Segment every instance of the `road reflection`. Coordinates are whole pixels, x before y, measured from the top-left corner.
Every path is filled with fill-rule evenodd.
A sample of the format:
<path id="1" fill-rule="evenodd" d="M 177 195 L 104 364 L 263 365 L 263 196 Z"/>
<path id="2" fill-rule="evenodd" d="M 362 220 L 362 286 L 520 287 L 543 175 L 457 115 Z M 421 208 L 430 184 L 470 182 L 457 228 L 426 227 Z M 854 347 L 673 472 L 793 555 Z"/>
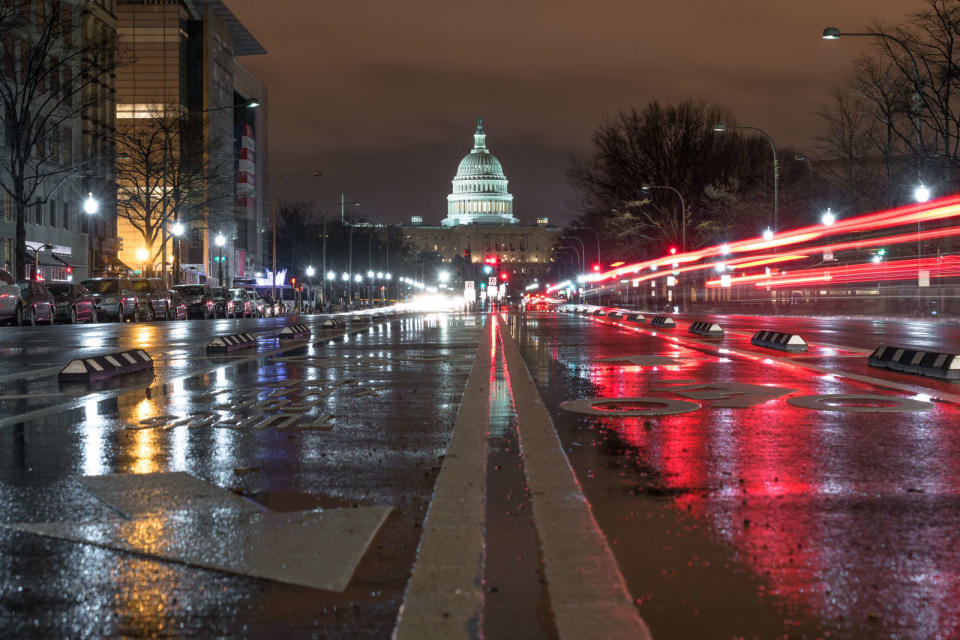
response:
<path id="1" fill-rule="evenodd" d="M 732 548 L 734 557 L 764 581 L 758 595 L 774 595 L 794 609 L 855 629 L 876 624 L 877 637 L 949 638 L 960 632 L 960 559 L 954 551 L 960 547 L 960 411 L 953 405 L 939 403 L 933 410 L 911 413 L 851 413 L 807 410 L 787 404 L 784 397 L 771 399 L 749 408 L 720 408 L 703 399 L 700 411 L 661 417 L 601 417 L 588 419 L 600 434 L 594 450 L 621 460 L 610 468 L 653 468 L 653 476 L 639 499 L 668 497 L 676 508 Z M 644 336 L 613 339 L 605 332 L 597 347 L 562 347 L 555 350 L 527 342 L 532 371 L 542 371 L 544 357 L 558 360 L 552 374 L 565 376 L 558 386 L 574 392 L 561 399 L 585 397 L 677 397 L 668 391 L 672 383 L 686 381 L 724 381 L 790 387 L 798 395 L 852 393 L 902 395 L 844 379 L 779 365 L 770 359 L 717 358 Z M 639 366 L 600 360 L 633 353 L 677 358 L 677 365 Z"/>

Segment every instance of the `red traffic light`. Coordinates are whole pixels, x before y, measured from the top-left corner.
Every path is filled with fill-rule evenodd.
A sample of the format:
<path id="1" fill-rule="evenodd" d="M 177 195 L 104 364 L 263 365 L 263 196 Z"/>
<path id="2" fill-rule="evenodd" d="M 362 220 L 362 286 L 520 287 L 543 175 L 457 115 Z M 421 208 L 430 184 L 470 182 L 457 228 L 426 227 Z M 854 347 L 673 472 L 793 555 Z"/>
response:
<path id="1" fill-rule="evenodd" d="M 671 247 L 669 251 L 671 255 L 675 255 L 677 252 L 677 248 L 675 247 Z"/>
<path id="2" fill-rule="evenodd" d="M 504 272 L 500 274 L 501 279 L 505 281 L 508 280 L 508 274 L 505 272 Z"/>
<path id="3" fill-rule="evenodd" d="M 487 256 L 484 261 L 485 263 L 490 265 L 495 266 L 499 264 L 499 257 L 495 255 L 491 256 Z"/>
<path id="4" fill-rule="evenodd" d="M 290 282 L 292 287 L 296 288 L 297 281 L 296 277 L 292 277 Z"/>
<path id="5" fill-rule="evenodd" d="M 592 266 L 592 270 L 595 272 L 599 272 L 601 267 L 600 266 L 599 264 L 595 264 Z"/>

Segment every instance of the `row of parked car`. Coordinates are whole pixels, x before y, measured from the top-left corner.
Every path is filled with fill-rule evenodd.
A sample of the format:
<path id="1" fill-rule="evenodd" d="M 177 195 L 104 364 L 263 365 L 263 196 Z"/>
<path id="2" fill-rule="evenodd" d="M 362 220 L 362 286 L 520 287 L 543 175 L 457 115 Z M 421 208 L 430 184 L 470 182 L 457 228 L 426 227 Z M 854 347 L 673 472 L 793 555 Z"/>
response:
<path id="1" fill-rule="evenodd" d="M 57 320 L 71 323 L 111 321 L 185 320 L 189 318 L 262 318 L 283 315 L 283 304 L 269 297 L 261 297 L 254 289 L 214 287 L 204 284 L 182 284 L 165 290 L 160 279 L 111 277 L 86 279 L 79 283 L 65 282 L 46 283 L 29 280 L 15 280 L 8 271 L 0 269 L 0 320 L 19 325 L 54 324 Z"/>

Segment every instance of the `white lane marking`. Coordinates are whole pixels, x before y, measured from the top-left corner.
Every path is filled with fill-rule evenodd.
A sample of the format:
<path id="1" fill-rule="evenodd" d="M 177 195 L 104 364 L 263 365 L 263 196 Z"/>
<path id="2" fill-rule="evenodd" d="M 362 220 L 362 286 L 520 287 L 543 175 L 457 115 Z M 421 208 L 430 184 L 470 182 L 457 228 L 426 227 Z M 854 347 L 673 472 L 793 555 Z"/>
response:
<path id="1" fill-rule="evenodd" d="M 0 376 L 0 383 L 11 381 L 29 380 L 37 378 L 42 378 L 54 373 L 58 373 L 63 367 L 58 365 L 34 370 L 31 370 Z"/>
<path id="2" fill-rule="evenodd" d="M 492 325 L 484 329 L 451 438 L 425 521 L 416 559 L 393 634 L 394 639 L 415 638 L 483 638 L 483 585 L 485 554 L 484 538 L 487 435 L 489 428 L 489 380 L 491 364 Z"/>
<path id="3" fill-rule="evenodd" d="M 648 639 L 652 636 L 639 614 L 614 556 L 563 450 L 553 424 L 515 342 L 501 318 L 500 333 L 516 411 L 521 450 L 538 534 L 540 540 L 550 602 L 560 638 L 593 639 Z"/>

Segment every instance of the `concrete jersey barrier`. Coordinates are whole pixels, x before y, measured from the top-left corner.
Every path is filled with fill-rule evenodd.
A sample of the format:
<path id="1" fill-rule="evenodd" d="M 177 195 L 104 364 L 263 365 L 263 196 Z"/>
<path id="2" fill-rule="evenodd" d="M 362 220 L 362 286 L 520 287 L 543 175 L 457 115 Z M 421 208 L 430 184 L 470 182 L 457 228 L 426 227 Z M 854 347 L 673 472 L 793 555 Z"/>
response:
<path id="1" fill-rule="evenodd" d="M 695 321 L 690 326 L 688 330 L 691 333 L 699 335 L 717 337 L 723 337 L 724 333 L 723 329 L 719 324 L 705 321 Z"/>
<path id="2" fill-rule="evenodd" d="M 304 324 L 296 324 L 282 328 L 279 334 L 279 339 L 309 339 L 312 334 L 310 328 Z"/>
<path id="3" fill-rule="evenodd" d="M 227 352 L 249 348 L 256 347 L 257 343 L 256 337 L 248 333 L 217 336 L 207 344 L 206 349 L 207 353 Z"/>
<path id="4" fill-rule="evenodd" d="M 804 352 L 808 349 L 807 345 L 800 335 L 790 334 L 771 331 L 758 331 L 751 339 L 751 344 L 758 346 L 790 352 Z"/>
<path id="5" fill-rule="evenodd" d="M 953 379 L 960 379 L 960 354 L 918 350 L 901 347 L 881 345 L 868 357 L 868 364 L 873 367 L 940 378 Z"/>
<path id="6" fill-rule="evenodd" d="M 153 360 L 144 350 L 136 349 L 91 357 L 72 360 L 59 373 L 59 382 L 94 382 L 104 380 L 119 375 L 153 370 Z"/>
<path id="7" fill-rule="evenodd" d="M 347 325 L 343 318 L 337 317 L 332 317 L 323 321 L 320 328 L 327 330 L 343 328 Z"/>

